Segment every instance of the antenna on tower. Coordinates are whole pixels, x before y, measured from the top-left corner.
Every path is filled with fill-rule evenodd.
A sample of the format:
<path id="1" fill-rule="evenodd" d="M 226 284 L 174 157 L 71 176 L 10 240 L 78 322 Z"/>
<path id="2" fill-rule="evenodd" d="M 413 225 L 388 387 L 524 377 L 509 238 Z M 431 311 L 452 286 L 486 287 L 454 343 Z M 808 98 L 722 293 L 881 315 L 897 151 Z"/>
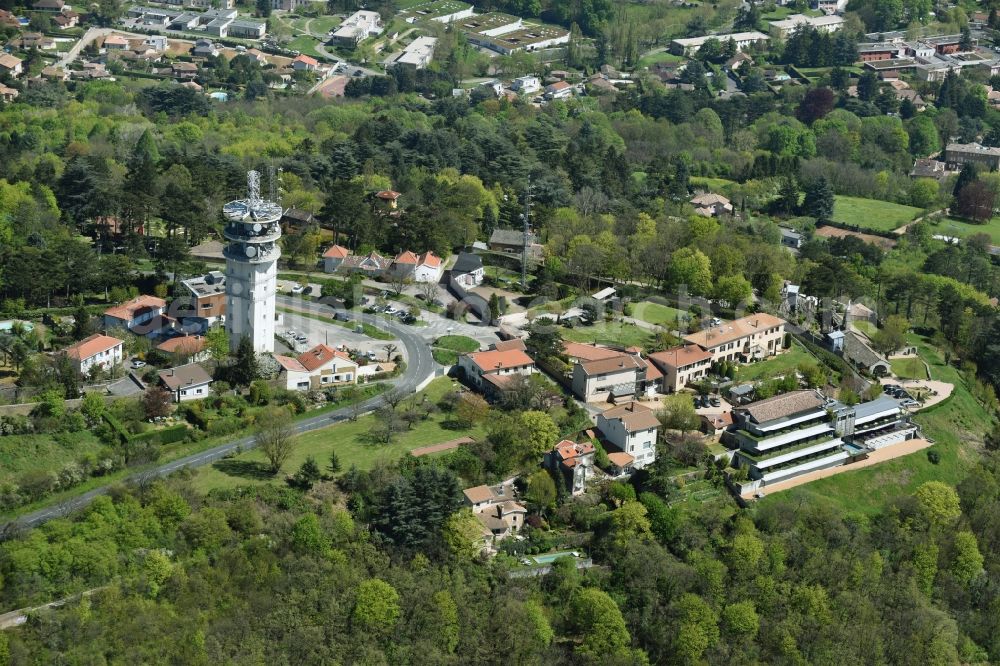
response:
<path id="1" fill-rule="evenodd" d="M 247 175 L 248 195 L 248 202 L 251 207 L 255 207 L 260 201 L 260 173 L 255 170 L 250 170 Z"/>
<path id="2" fill-rule="evenodd" d="M 272 163 L 268 166 L 269 184 L 269 200 L 276 203 L 277 182 L 275 169 Z"/>

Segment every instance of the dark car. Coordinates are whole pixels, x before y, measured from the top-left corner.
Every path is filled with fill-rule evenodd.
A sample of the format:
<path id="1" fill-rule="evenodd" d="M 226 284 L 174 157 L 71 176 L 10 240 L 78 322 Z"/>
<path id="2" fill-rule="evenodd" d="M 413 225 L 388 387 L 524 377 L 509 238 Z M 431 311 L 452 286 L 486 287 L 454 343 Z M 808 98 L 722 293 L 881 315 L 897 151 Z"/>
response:
<path id="1" fill-rule="evenodd" d="M 709 400 L 711 406 L 714 407 L 720 407 L 721 405 L 721 401 L 719 397 L 717 396 L 711 396 Z"/>

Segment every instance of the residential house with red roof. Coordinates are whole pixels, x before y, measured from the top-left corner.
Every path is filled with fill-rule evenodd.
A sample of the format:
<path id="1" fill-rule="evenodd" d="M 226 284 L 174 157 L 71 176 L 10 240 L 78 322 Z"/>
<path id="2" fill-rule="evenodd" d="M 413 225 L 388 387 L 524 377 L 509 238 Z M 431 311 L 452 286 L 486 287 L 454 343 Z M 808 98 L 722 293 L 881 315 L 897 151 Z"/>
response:
<path id="1" fill-rule="evenodd" d="M 653 410 L 638 403 L 632 402 L 627 404 L 614 407 L 598 414 L 596 424 L 604 441 L 610 444 L 620 452 L 627 455 L 631 460 L 619 459 L 625 465 L 619 465 L 627 473 L 654 463 L 656 456 L 656 444 L 660 423 Z"/>
<path id="2" fill-rule="evenodd" d="M 94 334 L 66 348 L 63 352 L 71 361 L 80 374 L 88 374 L 93 369 L 98 367 L 107 370 L 121 363 L 124 357 L 123 340 L 100 334 Z"/>
<path id="3" fill-rule="evenodd" d="M 299 71 L 314 71 L 318 68 L 319 64 L 318 60 L 309 56 L 301 54 L 293 59 L 291 65 L 294 70 Z"/>
<path id="4" fill-rule="evenodd" d="M 573 496 L 584 492 L 586 483 L 594 477 L 595 449 L 594 445 L 589 442 L 580 443 L 567 440 L 562 440 L 550 451 L 546 454 L 545 461 L 546 466 L 564 479 L 567 489 Z"/>
<path id="5" fill-rule="evenodd" d="M 170 338 L 156 346 L 157 351 L 170 356 L 179 364 L 201 361 L 207 359 L 210 355 L 206 347 L 206 342 L 204 337 L 200 335 L 184 335 Z"/>
<path id="6" fill-rule="evenodd" d="M 287 390 L 307 390 L 318 389 L 341 384 L 355 383 L 359 364 L 354 362 L 346 352 L 339 351 L 324 344 L 320 344 L 294 358 L 275 354 L 275 358 L 281 367 L 279 379 L 283 376 Z"/>
<path id="7" fill-rule="evenodd" d="M 689 383 L 705 377 L 708 373 L 712 364 L 712 354 L 695 344 L 679 346 L 663 351 L 650 354 L 648 359 L 661 373 L 660 389 L 662 393 L 668 393 L 675 392 L 683 388 Z"/>
<path id="8" fill-rule="evenodd" d="M 487 350 L 459 355 L 458 365 L 462 370 L 468 383 L 487 396 L 495 396 L 503 392 L 505 383 L 514 375 L 529 375 L 535 372 L 535 365 L 533 360 L 524 350 L 522 342 L 520 348 L 503 343 L 498 343 Z"/>
<path id="9" fill-rule="evenodd" d="M 149 295 L 142 295 L 107 309 L 102 317 L 105 330 L 123 328 L 138 335 L 158 335 L 165 328 L 170 328 L 172 320 L 164 315 L 167 303 L 164 299 Z"/>
<path id="10" fill-rule="evenodd" d="M 750 362 L 778 354 L 783 347 L 785 320 L 767 313 L 756 313 L 728 322 L 723 322 L 683 337 L 687 342 L 692 343 L 711 353 L 713 362 L 722 361 Z"/>
<path id="11" fill-rule="evenodd" d="M 332 273 L 336 272 L 343 262 L 352 253 L 346 248 L 335 244 L 326 250 L 322 255 L 324 268 L 324 273 Z"/>
<path id="12" fill-rule="evenodd" d="M 389 271 L 393 276 L 411 280 L 415 282 L 427 282 L 436 283 L 440 281 L 443 270 L 443 261 L 431 250 L 418 255 L 411 251 L 404 251 L 395 257 Z"/>
<path id="13" fill-rule="evenodd" d="M 494 552 L 496 543 L 516 533 L 523 527 L 527 511 L 526 507 L 517 500 L 515 490 L 511 482 L 494 486 L 483 485 L 463 490 L 465 501 L 481 524 L 484 548 L 488 552 Z"/>

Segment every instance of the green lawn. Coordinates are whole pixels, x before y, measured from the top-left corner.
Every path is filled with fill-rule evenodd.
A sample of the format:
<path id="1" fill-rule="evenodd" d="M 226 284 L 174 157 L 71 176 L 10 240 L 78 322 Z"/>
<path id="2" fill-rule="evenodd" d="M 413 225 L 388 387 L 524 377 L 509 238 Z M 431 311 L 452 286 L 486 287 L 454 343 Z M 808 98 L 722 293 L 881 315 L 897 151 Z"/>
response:
<path id="1" fill-rule="evenodd" d="M 319 43 L 317 39 L 309 35 L 302 34 L 291 41 L 284 47 L 290 50 L 298 51 L 303 54 L 325 60 L 325 56 L 316 51 L 315 47 Z"/>
<path id="2" fill-rule="evenodd" d="M 454 365 L 457 361 L 460 353 L 466 353 L 476 351 L 480 348 L 479 342 L 469 337 L 460 335 L 446 335 L 437 339 L 432 347 L 432 355 L 437 362 L 443 365 Z"/>
<path id="3" fill-rule="evenodd" d="M 922 213 L 922 209 L 884 201 L 844 196 L 837 195 L 834 209 L 833 220 L 840 223 L 880 231 L 891 231 L 909 222 Z"/>
<path id="4" fill-rule="evenodd" d="M 960 481 L 979 454 L 983 433 L 992 427 L 992 417 L 972 396 L 955 368 L 945 365 L 938 351 L 922 339 L 917 345 L 920 356 L 932 366 L 935 378 L 955 384 L 955 390 L 947 401 L 914 416 L 914 421 L 920 425 L 924 435 L 935 441 L 934 449 L 941 457 L 937 466 L 928 461 L 926 450 L 870 467 L 843 473 L 765 497 L 761 503 L 788 502 L 789 507 L 810 502 L 824 503 L 836 510 L 850 514 L 871 516 L 884 507 L 887 502 L 900 495 L 912 493 L 920 484 L 934 479 L 953 485 Z"/>
<path id="5" fill-rule="evenodd" d="M 76 433 L 25 435 L 13 435 L 0 437 L 0 483 L 16 483 L 20 476 L 27 472 L 44 470 L 57 472 L 68 464 L 85 455 L 96 455 L 104 446 L 92 432 L 82 431 Z"/>
<path id="6" fill-rule="evenodd" d="M 651 67 L 659 63 L 668 63 L 683 62 L 684 58 L 681 56 L 675 55 L 667 51 L 662 51 L 662 52 L 650 54 L 641 57 L 638 63 L 638 68 Z"/>
<path id="7" fill-rule="evenodd" d="M 721 178 L 701 177 L 694 177 L 694 176 L 689 179 L 690 185 L 695 186 L 706 187 L 714 191 L 718 191 L 735 184 L 735 181 Z"/>
<path id="8" fill-rule="evenodd" d="M 743 382 L 763 380 L 775 378 L 794 372 L 801 363 L 805 362 L 816 363 L 815 358 L 810 354 L 797 342 L 793 340 L 792 345 L 787 351 L 773 358 L 767 360 L 739 366 L 737 373 L 736 382 Z"/>
<path id="9" fill-rule="evenodd" d="M 466 353 L 476 351 L 480 349 L 480 343 L 473 338 L 461 335 L 446 335 L 439 338 L 434 342 L 434 346 L 459 352 Z"/>
<path id="10" fill-rule="evenodd" d="M 924 365 L 920 358 L 916 357 L 912 358 L 890 359 L 890 363 L 893 374 L 902 379 L 914 379 L 923 380 L 927 379 L 927 373 Z"/>
<path id="11" fill-rule="evenodd" d="M 678 309 L 668 306 L 648 301 L 644 301 L 633 305 L 633 317 L 649 323 L 666 326 L 672 330 L 679 328 L 683 322 L 680 318 L 686 313 Z"/>
<path id="12" fill-rule="evenodd" d="M 979 225 L 949 217 L 944 218 L 930 226 L 932 234 L 964 238 L 976 234 L 984 233 L 990 236 L 993 244 L 1000 245 L 1000 217 L 994 217 L 985 224 Z"/>
<path id="13" fill-rule="evenodd" d="M 627 347 L 634 346 L 646 348 L 653 344 L 655 337 L 652 332 L 632 324 L 613 322 L 609 324 L 604 322 L 600 322 L 590 326 L 582 326 L 560 329 L 563 339 L 574 342 L 589 343 L 611 343 Z"/>
<path id="14" fill-rule="evenodd" d="M 355 465 L 361 469 L 370 469 L 379 461 L 392 462 L 415 448 L 441 443 L 464 436 L 479 438 L 485 436 L 485 423 L 466 430 L 454 430 L 443 427 L 444 415 L 436 414 L 415 425 L 412 430 L 398 433 L 390 445 L 372 441 L 370 434 L 376 421 L 376 415 L 364 416 L 353 422 L 346 422 L 319 430 L 307 432 L 297 437 L 293 453 L 283 467 L 282 473 L 272 476 L 263 469 L 264 456 L 256 449 L 200 469 L 193 481 L 195 488 L 203 492 L 216 488 L 229 488 L 241 485 L 268 483 L 284 483 L 284 474 L 294 472 L 311 454 L 321 466 L 325 467 L 332 451 L 336 451 L 344 471 Z M 446 376 L 435 380 L 423 391 L 415 395 L 411 400 L 427 400 L 435 403 L 448 392 L 460 388 L 459 384 Z"/>

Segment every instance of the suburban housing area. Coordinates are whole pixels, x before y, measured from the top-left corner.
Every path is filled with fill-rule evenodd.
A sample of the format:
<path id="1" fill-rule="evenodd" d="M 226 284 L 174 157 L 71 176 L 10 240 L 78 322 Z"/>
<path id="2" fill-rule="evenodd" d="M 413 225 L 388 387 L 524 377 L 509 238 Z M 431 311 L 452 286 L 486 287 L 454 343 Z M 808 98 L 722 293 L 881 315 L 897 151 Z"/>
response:
<path id="1" fill-rule="evenodd" d="M 1000 0 L 693 0 L 494 2 L 432 0 L 362 3 L 297 0 L 178 0 L 132 3 L 6 0 L 0 17 L 0 664 L 373 664 L 642 666 L 1000 664 L 1000 163 Z"/>

